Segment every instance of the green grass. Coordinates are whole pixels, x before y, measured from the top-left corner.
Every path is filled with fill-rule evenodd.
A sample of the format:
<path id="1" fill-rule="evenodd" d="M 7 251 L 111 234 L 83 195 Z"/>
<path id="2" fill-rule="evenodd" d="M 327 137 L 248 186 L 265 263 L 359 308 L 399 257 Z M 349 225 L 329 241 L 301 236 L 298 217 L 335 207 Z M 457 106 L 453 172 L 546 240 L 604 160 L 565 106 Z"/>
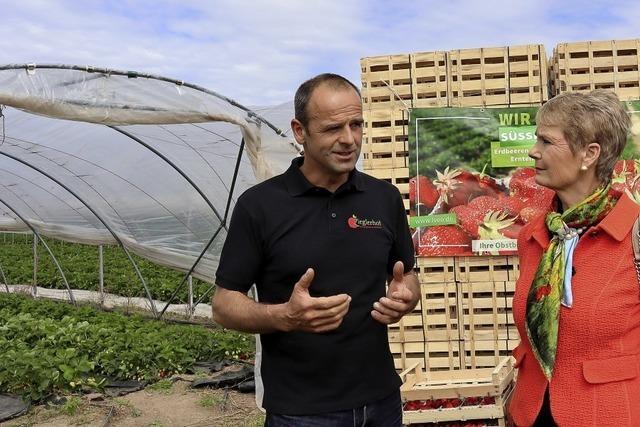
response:
<path id="1" fill-rule="evenodd" d="M 219 396 L 215 394 L 207 393 L 202 396 L 199 401 L 199 405 L 206 408 L 214 407 L 222 402 L 222 400 Z"/>
<path id="2" fill-rule="evenodd" d="M 173 386 L 173 382 L 169 379 L 162 379 L 150 385 L 150 386 L 146 388 L 153 391 L 164 394 L 170 394 L 171 390 Z"/>

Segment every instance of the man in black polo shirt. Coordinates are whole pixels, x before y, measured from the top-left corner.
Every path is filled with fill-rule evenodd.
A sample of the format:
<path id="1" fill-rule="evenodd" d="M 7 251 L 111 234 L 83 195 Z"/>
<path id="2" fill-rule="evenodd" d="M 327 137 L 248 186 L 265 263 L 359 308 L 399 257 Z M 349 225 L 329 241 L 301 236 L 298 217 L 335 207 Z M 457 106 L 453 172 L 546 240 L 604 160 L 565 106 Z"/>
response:
<path id="1" fill-rule="evenodd" d="M 386 325 L 397 321 L 416 306 L 419 296 L 419 285 L 413 270 L 414 250 L 400 193 L 392 185 L 357 171 L 354 167 L 361 149 L 363 117 L 359 91 L 351 82 L 336 74 L 322 74 L 300 85 L 295 97 L 295 117 L 291 123 L 295 138 L 304 148 L 304 156 L 293 160 L 287 172 L 252 187 L 239 198 L 234 211 L 216 275 L 217 288 L 213 301 L 214 319 L 225 327 L 259 334 L 262 347 L 261 373 L 265 389 L 263 405 L 267 412 L 266 426 L 401 426 L 400 382 L 389 350 Z M 245 294 L 255 282 L 259 302 L 254 301 Z"/>

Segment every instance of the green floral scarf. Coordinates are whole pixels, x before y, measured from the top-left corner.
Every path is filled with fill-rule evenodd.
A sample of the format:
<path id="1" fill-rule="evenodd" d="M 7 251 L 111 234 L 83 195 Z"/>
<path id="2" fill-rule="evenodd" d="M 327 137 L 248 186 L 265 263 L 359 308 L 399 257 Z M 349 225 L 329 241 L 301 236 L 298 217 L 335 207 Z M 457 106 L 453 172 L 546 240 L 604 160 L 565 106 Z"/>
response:
<path id="1" fill-rule="evenodd" d="M 556 357 L 560 308 L 561 303 L 570 308 L 572 304 L 571 282 L 572 270 L 572 255 L 581 233 L 591 226 L 595 225 L 608 214 L 615 205 L 621 193 L 612 189 L 611 184 L 599 188 L 577 205 L 560 214 L 554 211 L 547 214 L 545 223 L 552 236 L 548 247 L 543 253 L 527 298 L 526 329 L 533 351 L 544 373 L 549 380 L 552 376 Z"/>

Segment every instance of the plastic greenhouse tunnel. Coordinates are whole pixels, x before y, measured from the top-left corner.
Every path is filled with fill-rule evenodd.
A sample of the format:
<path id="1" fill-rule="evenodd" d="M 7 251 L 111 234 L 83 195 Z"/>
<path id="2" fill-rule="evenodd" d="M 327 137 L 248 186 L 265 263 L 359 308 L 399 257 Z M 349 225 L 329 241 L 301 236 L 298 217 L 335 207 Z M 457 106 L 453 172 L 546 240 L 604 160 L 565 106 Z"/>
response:
<path id="1" fill-rule="evenodd" d="M 12 259 L 0 258 L 0 291 L 7 292 L 14 286 L 22 286 L 32 294 L 71 301 L 90 300 L 103 304 L 109 297 L 135 299 L 140 307 L 160 317 L 169 309 L 185 306 L 191 313 L 210 293 L 229 218 L 237 197 L 250 186 L 285 170 L 299 151 L 297 144 L 280 127 L 287 129 L 293 111 L 290 102 L 258 113 L 222 95 L 198 86 L 155 75 L 78 66 L 29 64 L 0 66 L 0 230 L 4 236 L 21 236 L 32 256 L 33 283 L 8 283 Z M 79 287 L 65 265 L 63 242 L 92 247 L 100 266 L 99 277 L 91 280 L 93 289 Z M 115 250 L 127 261 L 133 291 L 124 295 L 104 284 L 103 259 Z M 180 272 L 173 284 L 160 295 L 157 288 L 150 286 L 140 265 L 142 260 Z M 56 286 L 37 284 L 37 269 L 46 263 L 55 265 Z M 201 282 L 197 292 L 191 290 L 193 277 Z"/>

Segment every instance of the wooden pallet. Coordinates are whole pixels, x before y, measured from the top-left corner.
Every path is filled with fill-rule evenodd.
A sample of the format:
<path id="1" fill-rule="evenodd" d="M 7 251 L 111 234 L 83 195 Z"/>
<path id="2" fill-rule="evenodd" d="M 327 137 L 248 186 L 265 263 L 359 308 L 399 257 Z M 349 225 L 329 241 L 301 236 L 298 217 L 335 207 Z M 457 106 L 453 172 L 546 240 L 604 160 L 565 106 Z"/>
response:
<path id="1" fill-rule="evenodd" d="M 625 40 L 591 41 L 569 43 L 560 43 L 554 48 L 551 67 L 553 80 L 552 93 L 557 94 L 564 92 L 588 92 L 595 89 L 608 89 L 614 91 L 621 100 L 635 100 L 640 99 L 640 39 Z"/>
<path id="2" fill-rule="evenodd" d="M 496 420 L 500 426 L 506 425 L 507 405 L 513 389 L 514 377 L 513 358 L 505 357 L 493 368 L 437 372 L 423 371 L 420 361 L 414 363 L 400 374 L 403 381 L 401 388 L 401 394 L 404 405 L 403 424 L 430 423 L 469 420 Z M 433 401 L 437 399 L 453 399 L 460 402 L 459 406 L 448 408 L 413 410 L 407 410 L 407 402 L 420 402 Z M 479 397 L 489 397 L 493 403 L 472 405 L 465 405 L 465 400 L 470 401 Z"/>
<path id="3" fill-rule="evenodd" d="M 543 45 L 526 45 L 518 46 L 456 50 L 450 51 L 448 56 L 449 62 L 449 105 L 454 107 L 492 106 L 501 105 L 539 104 L 548 100 L 548 76 L 546 54 Z"/>

